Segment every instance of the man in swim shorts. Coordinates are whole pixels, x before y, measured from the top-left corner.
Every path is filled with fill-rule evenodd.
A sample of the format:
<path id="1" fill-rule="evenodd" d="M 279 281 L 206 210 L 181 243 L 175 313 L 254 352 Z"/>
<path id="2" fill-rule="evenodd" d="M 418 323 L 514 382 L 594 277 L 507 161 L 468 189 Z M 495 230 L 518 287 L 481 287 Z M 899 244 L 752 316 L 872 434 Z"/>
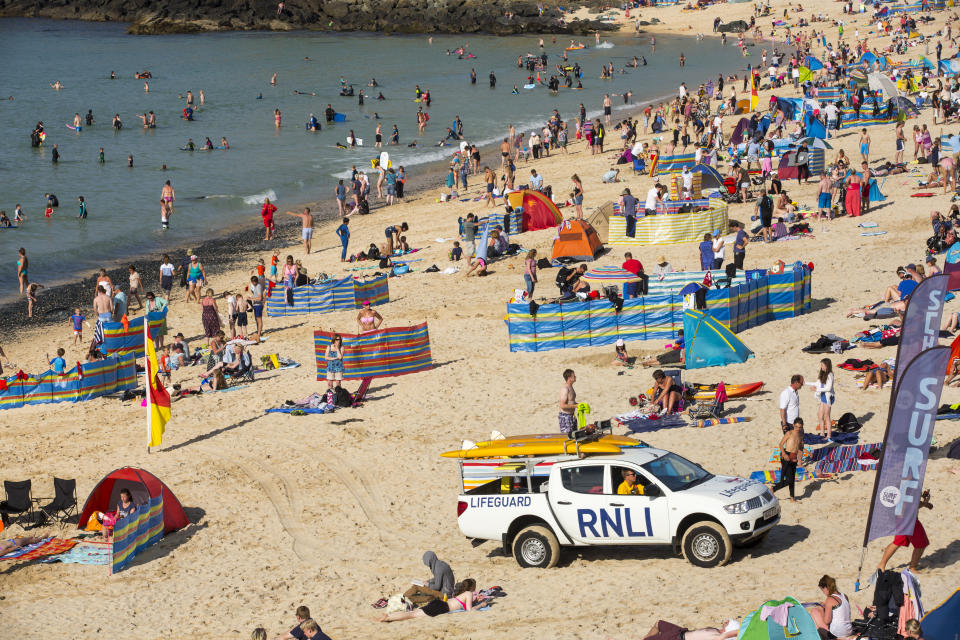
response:
<path id="1" fill-rule="evenodd" d="M 93 307 L 98 316 L 99 322 L 108 322 L 112 320 L 114 309 L 113 299 L 108 295 L 104 286 L 101 284 L 97 286 L 97 294 L 93 302 Z"/>
<path id="2" fill-rule="evenodd" d="M 558 421 L 561 433 L 569 434 L 577 428 L 575 412 L 577 408 L 576 392 L 573 386 L 576 381 L 575 371 L 568 369 L 563 372 L 564 385 L 561 390 L 559 405 Z"/>
<path id="3" fill-rule="evenodd" d="M 309 208 L 305 208 L 302 213 L 288 212 L 284 212 L 288 215 L 290 215 L 301 218 L 302 228 L 301 233 L 304 245 L 305 253 L 310 255 L 312 239 L 314 219 Z"/>

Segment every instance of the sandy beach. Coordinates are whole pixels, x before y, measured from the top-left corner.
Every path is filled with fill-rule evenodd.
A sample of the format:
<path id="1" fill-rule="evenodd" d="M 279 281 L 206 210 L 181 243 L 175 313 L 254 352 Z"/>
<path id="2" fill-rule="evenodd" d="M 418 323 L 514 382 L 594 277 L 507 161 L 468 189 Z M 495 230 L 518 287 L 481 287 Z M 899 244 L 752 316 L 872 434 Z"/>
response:
<path id="1" fill-rule="evenodd" d="M 267 341 L 251 349 L 255 360 L 272 353 L 301 362 L 298 369 L 267 372 L 243 388 L 178 400 L 160 451 L 146 453 L 145 412 L 139 402 L 102 398 L 83 403 L 34 406 L 0 412 L 2 479 L 33 479 L 34 496 L 49 496 L 52 477 L 77 478 L 80 504 L 98 480 L 117 466 L 144 467 L 176 493 L 192 524 L 144 552 L 129 569 L 111 578 L 103 566 L 7 563 L 0 565 L 0 610 L 9 637 L 29 635 L 53 615 L 59 632 L 78 638 L 245 638 L 259 625 L 273 637 L 292 626 L 295 607 L 306 604 L 331 638 L 536 638 L 639 638 L 660 618 L 695 628 L 746 615 L 769 599 L 792 595 L 802 602 L 820 599 L 819 576 L 830 573 L 856 606 L 870 605 L 873 591 L 853 592 L 874 476 L 868 471 L 799 483 L 797 504 L 779 492 L 784 516 L 762 547 L 735 553 L 729 565 L 711 570 L 696 568 L 667 549 L 567 548 L 555 570 L 522 569 L 492 541 L 473 546 L 456 528 L 457 464 L 439 456 L 466 438 L 483 441 L 495 429 L 508 435 L 554 432 L 562 370 L 576 370 L 578 396 L 592 407 L 592 417 L 605 418 L 631 410 L 628 399 L 650 388 L 652 368 L 614 368 L 612 346 L 510 354 L 504 308 L 514 289 L 523 288 L 523 254 L 493 262 L 485 279 L 441 273 L 423 273 L 431 264 L 446 269 L 459 217 L 495 211 L 480 202 L 438 202 L 439 183 L 400 204 L 350 219 L 352 254 L 382 240 L 384 227 L 406 220 L 410 246 L 420 248 L 412 273 L 390 279 L 390 303 L 376 308 L 388 327 L 429 322 L 433 371 L 374 380 L 364 406 L 327 415 L 267 415 L 264 410 L 326 388 L 315 379 L 313 330 L 356 332 L 356 311 L 264 320 Z M 713 473 L 743 475 L 763 468 L 780 438 L 777 399 L 794 372 L 813 380 L 821 357 L 799 350 L 826 332 L 851 337 L 870 323 L 844 316 L 849 307 L 875 302 L 896 279 L 896 266 L 923 262 L 931 210 L 949 211 L 950 194 L 911 200 L 919 175 L 889 176 L 881 188 L 888 198 L 863 217 L 811 223 L 813 237 L 747 247 L 746 268 L 769 268 L 776 261 L 813 263 L 812 309 L 797 318 L 766 323 L 738 335 L 756 355 L 746 363 L 688 373 L 697 382 L 765 382 L 764 393 L 728 404 L 753 421 L 699 430 L 691 427 L 646 434 L 643 440 L 696 461 Z M 451 565 L 458 579 L 474 577 L 481 588 L 500 584 L 508 594 L 489 611 L 382 625 L 370 603 L 407 589 L 410 580 L 428 577 L 420 555 L 429 548 Z M 921 562 L 920 582 L 928 609 L 946 599 L 957 586 L 957 524 L 956 463 L 935 448 L 925 477 L 935 509 L 921 515 L 931 542 Z M 610 126 L 606 154 L 592 157 L 582 141 L 571 141 L 568 152 L 517 165 L 519 183 L 535 168 L 558 195 L 569 193 L 574 172 L 583 178 L 586 214 L 629 189 L 641 199 L 653 181 L 622 166 L 623 183 L 602 184 L 599 177 L 616 161 L 620 139 Z M 84 357 L 66 321 L 24 326 L 1 342 L 14 370 L 44 371 L 44 354 L 64 346 L 68 365 Z M 832 417 L 851 411 L 864 423 L 860 443 L 883 440 L 890 391 L 861 390 L 850 371 L 835 370 L 838 394 Z M 646 33 L 711 33 L 713 17 L 750 20 L 753 4 L 717 4 L 704 11 L 684 12 L 680 6 L 631 11 L 632 19 L 660 18 Z M 307 257 L 298 243 L 280 251 L 301 260 L 310 274 L 346 275 L 333 223 L 324 222 L 314 232 L 314 252 Z M 199 305 L 185 303 L 183 290 L 174 288 L 168 319 L 171 335 L 181 330 L 194 347 L 204 342 Z M 649 271 L 661 253 L 676 269 L 699 270 L 697 246 L 693 243 L 633 251 Z M 246 255 L 207 282 L 216 293 L 242 289 L 262 252 Z M 895 155 L 893 127 L 872 127 L 871 166 Z M 510 240 L 549 256 L 555 230 L 517 235 Z M 835 148 L 858 160 L 859 129 L 848 129 L 829 141 Z M 783 184 L 793 199 L 816 207 L 817 182 Z M 960 421 L 938 421 L 934 435 L 941 448 L 960 436 Z M 813 0 L 801 15 L 840 15 L 840 3 Z M 811 428 L 817 423 L 814 393 L 801 390 L 801 415 Z M 869 15 L 843 16 L 848 36 L 870 32 Z M 872 572 L 888 539 L 868 545 L 863 577 Z M 628 343 L 631 356 L 662 353 L 662 341 Z M 552 269 L 543 271 L 534 297 L 556 296 Z M 198 366 L 173 372 L 173 383 L 197 385 Z M 747 221 L 754 212 L 754 202 L 730 205 L 730 218 Z M 874 351 L 856 350 L 845 357 L 894 358 L 896 346 Z M 876 222 L 886 235 L 863 237 L 858 223 Z M 621 265 L 624 251 L 615 247 L 596 262 Z M 905 125 L 926 124 L 938 133 L 930 108 Z M 920 29 L 929 35 L 953 12 L 934 12 L 937 21 Z M 905 568 L 910 554 L 901 549 L 887 568 Z M 941 403 L 960 402 L 960 390 L 945 387 Z M 868 34 L 870 47 L 886 47 L 891 38 Z M 469 196 L 481 195 L 481 176 L 471 176 Z M 798 98 L 797 90 L 785 86 L 773 95 Z M 727 136 L 740 117 L 723 119 Z M 911 49 L 905 59 L 924 54 L 923 46 Z M 708 77 L 685 79 L 692 89 Z M 587 94 L 597 108 L 603 94 Z"/>

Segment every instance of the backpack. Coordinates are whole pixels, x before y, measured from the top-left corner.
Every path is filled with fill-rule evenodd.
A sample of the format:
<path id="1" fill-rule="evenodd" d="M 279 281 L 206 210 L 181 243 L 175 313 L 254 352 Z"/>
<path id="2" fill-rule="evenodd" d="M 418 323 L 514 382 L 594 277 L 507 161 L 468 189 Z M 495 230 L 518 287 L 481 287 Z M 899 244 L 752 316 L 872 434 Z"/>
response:
<path id="1" fill-rule="evenodd" d="M 352 395 L 342 387 L 339 386 L 335 388 L 334 404 L 338 407 L 351 407 L 353 403 Z"/>
<path id="2" fill-rule="evenodd" d="M 573 271 L 573 269 L 566 267 L 561 267 L 558 271 L 555 280 L 556 284 L 559 288 L 564 289 L 567 285 L 566 279 Z"/>
<path id="3" fill-rule="evenodd" d="M 552 268 L 552 264 L 549 259 L 545 258 L 540 258 L 537 262 L 537 269 L 545 269 Z"/>
<path id="4" fill-rule="evenodd" d="M 366 253 L 368 259 L 373 260 L 380 260 L 380 253 L 379 249 L 375 244 L 371 244 Z"/>
<path id="5" fill-rule="evenodd" d="M 850 412 L 846 412 L 837 420 L 836 431 L 843 433 L 853 433 L 860 430 L 862 426 L 854 414 Z"/>

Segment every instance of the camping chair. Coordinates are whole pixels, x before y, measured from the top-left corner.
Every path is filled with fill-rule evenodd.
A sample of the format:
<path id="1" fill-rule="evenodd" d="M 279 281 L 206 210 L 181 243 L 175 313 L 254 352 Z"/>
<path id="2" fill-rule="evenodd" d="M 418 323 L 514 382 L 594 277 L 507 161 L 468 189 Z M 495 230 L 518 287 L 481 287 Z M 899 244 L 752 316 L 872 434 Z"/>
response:
<path id="1" fill-rule="evenodd" d="M 362 378 L 361 384 L 357 391 L 353 394 L 352 407 L 353 408 L 359 407 L 363 403 L 365 395 L 371 383 L 373 378 Z"/>
<path id="2" fill-rule="evenodd" d="M 40 506 L 41 512 L 48 517 L 62 525 L 72 516 L 78 515 L 77 504 L 76 479 L 69 480 L 53 477 L 55 495 L 50 503 Z"/>
<path id="3" fill-rule="evenodd" d="M 35 517 L 34 500 L 32 496 L 30 480 L 16 482 L 12 481 L 4 481 L 6 499 L 0 503 L 0 515 L 5 526 L 17 521 L 26 514 L 28 523 L 35 523 Z M 11 522 L 9 515 L 16 515 Z"/>

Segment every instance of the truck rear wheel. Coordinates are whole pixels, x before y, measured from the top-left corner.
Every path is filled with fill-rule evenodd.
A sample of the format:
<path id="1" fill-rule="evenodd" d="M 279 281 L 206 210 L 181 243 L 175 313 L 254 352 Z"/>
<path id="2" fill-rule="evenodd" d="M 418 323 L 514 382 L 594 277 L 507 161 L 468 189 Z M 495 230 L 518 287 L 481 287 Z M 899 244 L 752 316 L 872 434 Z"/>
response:
<path id="1" fill-rule="evenodd" d="M 513 553 L 516 560 L 521 567 L 528 568 L 552 568 L 558 563 L 560 547 L 557 538 L 549 528 L 542 526 L 528 526 L 520 531 L 515 538 L 513 544 Z"/>
<path id="2" fill-rule="evenodd" d="M 699 567 L 710 568 L 725 565 L 730 559 L 732 552 L 732 545 L 729 537 L 723 527 L 712 521 L 702 521 L 691 526 L 685 533 L 682 540 L 682 551 L 685 558 L 692 564 Z"/>

